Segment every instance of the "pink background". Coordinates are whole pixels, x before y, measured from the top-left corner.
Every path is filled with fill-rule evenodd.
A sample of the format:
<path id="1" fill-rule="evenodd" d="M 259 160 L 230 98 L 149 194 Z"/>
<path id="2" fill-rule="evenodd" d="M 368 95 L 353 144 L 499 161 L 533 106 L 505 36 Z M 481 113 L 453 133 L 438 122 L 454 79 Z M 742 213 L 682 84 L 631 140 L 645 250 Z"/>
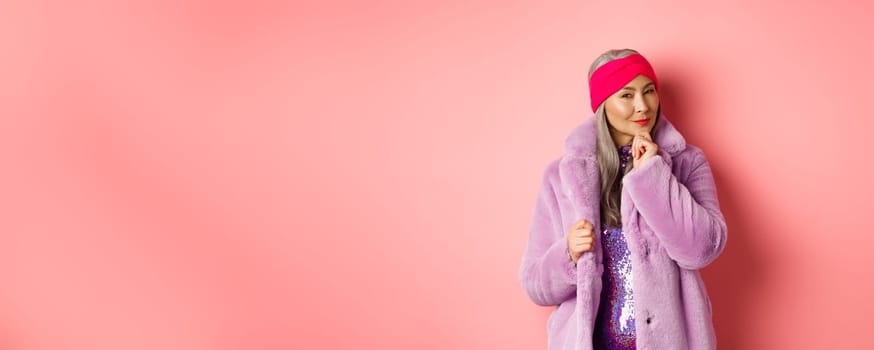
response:
<path id="1" fill-rule="evenodd" d="M 874 132 L 871 2 L 718 2 L 709 6 L 699 1 L 431 1 L 386 1 L 287 3 L 276 1 L 46 1 L 14 0 L 0 4 L 0 233 L 0 349 L 545 349 L 547 308 L 535 306 L 524 294 L 516 278 L 539 180 L 546 163 L 559 156 L 566 133 L 590 114 L 585 73 L 596 56 L 608 48 L 636 48 L 651 60 L 662 82 L 663 110 L 691 143 L 703 148 L 711 162 L 730 233 L 726 250 L 716 262 L 702 271 L 712 298 L 720 349 L 874 348 L 870 332 L 872 303 L 870 205 L 874 168 L 866 147 Z"/>

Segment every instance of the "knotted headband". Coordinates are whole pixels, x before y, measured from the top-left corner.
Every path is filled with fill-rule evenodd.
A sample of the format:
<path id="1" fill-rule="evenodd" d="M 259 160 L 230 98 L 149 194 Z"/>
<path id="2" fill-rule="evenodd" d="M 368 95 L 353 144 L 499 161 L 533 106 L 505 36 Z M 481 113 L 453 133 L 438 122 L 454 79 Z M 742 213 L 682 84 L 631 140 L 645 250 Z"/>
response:
<path id="1" fill-rule="evenodd" d="M 589 81 L 590 97 L 592 110 L 595 112 L 601 103 L 614 93 L 622 88 L 637 76 L 642 74 L 652 80 L 658 91 L 658 82 L 653 69 L 649 62 L 641 54 L 633 54 L 622 58 L 613 60 L 601 66 L 594 71 Z"/>

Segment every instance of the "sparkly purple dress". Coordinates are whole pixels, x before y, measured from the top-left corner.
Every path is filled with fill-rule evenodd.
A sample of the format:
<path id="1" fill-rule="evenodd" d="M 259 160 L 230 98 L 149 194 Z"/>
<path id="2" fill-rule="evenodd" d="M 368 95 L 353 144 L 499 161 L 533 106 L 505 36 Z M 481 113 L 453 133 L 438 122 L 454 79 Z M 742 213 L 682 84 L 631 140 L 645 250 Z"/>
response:
<path id="1" fill-rule="evenodd" d="M 609 227 L 602 223 L 601 228 L 602 235 L 601 242 L 604 254 L 603 259 L 604 264 L 603 285 L 593 338 L 594 349 L 615 350 L 635 349 L 636 345 L 634 309 L 632 290 L 632 270 L 630 254 L 621 227 Z M 626 166 L 631 158 L 631 145 L 626 145 L 618 147 L 620 162 L 619 181 L 621 181 Z"/>

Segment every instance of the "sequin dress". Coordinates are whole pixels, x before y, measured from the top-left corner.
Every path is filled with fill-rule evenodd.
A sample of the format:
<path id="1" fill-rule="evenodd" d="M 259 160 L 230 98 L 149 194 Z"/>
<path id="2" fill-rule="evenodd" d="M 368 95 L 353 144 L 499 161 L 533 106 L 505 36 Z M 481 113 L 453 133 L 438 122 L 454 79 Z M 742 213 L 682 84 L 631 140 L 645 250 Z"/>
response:
<path id="1" fill-rule="evenodd" d="M 604 254 L 603 259 L 604 264 L 603 285 L 593 338 L 594 349 L 624 350 L 636 348 L 634 305 L 632 290 L 632 270 L 630 253 L 621 227 L 611 227 L 601 223 L 601 243 Z M 627 165 L 631 158 L 631 145 L 626 145 L 618 147 L 620 162 L 619 180 L 621 180 Z"/>

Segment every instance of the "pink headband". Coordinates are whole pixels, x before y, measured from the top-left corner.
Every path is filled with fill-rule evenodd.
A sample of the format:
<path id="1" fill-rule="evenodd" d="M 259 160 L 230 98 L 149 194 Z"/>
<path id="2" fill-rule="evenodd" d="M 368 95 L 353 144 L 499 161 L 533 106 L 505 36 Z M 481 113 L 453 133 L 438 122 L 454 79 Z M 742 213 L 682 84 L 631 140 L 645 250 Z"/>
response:
<path id="1" fill-rule="evenodd" d="M 643 75 L 651 79 L 658 90 L 658 82 L 653 69 L 649 62 L 641 54 L 634 54 L 620 59 L 613 60 L 596 69 L 589 80 L 590 96 L 592 110 L 595 112 L 598 106 L 611 95 L 623 87 L 638 75 Z"/>

